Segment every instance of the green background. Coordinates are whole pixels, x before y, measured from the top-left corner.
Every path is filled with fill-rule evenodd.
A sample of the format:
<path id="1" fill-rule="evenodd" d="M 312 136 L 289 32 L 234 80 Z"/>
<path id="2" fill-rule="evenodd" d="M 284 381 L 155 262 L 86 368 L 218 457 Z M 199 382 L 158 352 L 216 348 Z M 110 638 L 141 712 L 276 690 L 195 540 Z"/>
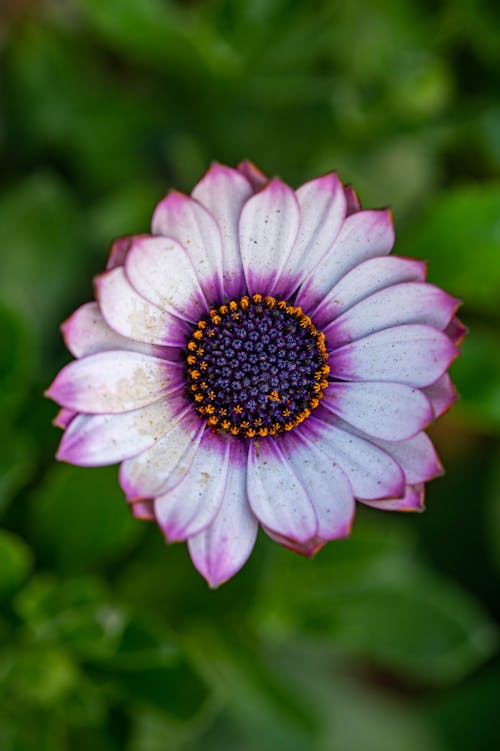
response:
<path id="1" fill-rule="evenodd" d="M 500 339 L 500 6 L 492 0 L 356 0 L 301 2 L 290 0 L 52 0 L 3 0 L 0 10 L 0 411 L 0 748 L 4 751 L 422 751 L 478 751 L 500 747 L 498 621 L 500 613 Z M 214 158 L 233 165 L 245 157 L 294 185 L 334 168 L 358 189 L 365 207 L 393 205 L 397 231 L 396 253 L 429 259 L 429 279 L 464 299 L 463 317 L 471 331 L 453 371 L 462 399 L 432 432 L 448 473 L 428 488 L 428 509 L 424 515 L 396 515 L 360 508 L 351 539 L 329 545 L 312 561 L 297 557 L 261 536 L 250 562 L 231 582 L 212 593 L 191 565 L 184 546 L 166 547 L 157 529 L 130 518 L 116 480 L 116 468 L 80 469 L 53 462 L 59 434 L 50 424 L 57 409 L 41 393 L 68 358 L 58 332 L 59 323 L 92 295 L 91 277 L 103 269 L 110 241 L 121 234 L 146 231 L 153 207 L 171 185 L 188 191 Z"/>

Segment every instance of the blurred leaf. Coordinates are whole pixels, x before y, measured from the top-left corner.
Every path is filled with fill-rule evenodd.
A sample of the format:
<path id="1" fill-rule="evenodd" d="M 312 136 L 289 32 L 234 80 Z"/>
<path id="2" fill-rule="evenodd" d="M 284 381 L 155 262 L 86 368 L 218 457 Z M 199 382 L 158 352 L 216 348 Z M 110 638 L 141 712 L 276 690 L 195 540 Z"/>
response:
<path id="1" fill-rule="evenodd" d="M 16 611 L 25 622 L 34 641 L 62 645 L 82 659 L 94 659 L 99 660 L 111 657 L 116 652 L 126 621 L 126 616 L 120 609 L 111 603 L 109 595 L 101 582 L 88 577 L 61 581 L 47 577 L 38 577 L 33 580 L 21 591 L 16 599 Z"/>
<path id="2" fill-rule="evenodd" d="M 453 367 L 452 373 L 460 398 L 457 409 L 477 427 L 487 430 L 500 430 L 500 345 L 498 331 L 494 328 L 488 328 L 483 325 L 473 325 L 462 346 L 462 353 Z"/>
<path id="3" fill-rule="evenodd" d="M 397 249 L 407 255 L 415 255 L 430 261 L 430 280 L 446 288 L 450 292 L 461 297 L 469 310 L 490 313 L 500 313 L 500 184 L 465 185 L 450 191 L 436 199 L 418 220 Z"/>
<path id="4" fill-rule="evenodd" d="M 36 363 L 34 355 L 34 343 L 31 333 L 24 320 L 1 302 L 0 307 L 0 411 L 3 416 L 14 414 L 33 382 Z"/>
<path id="5" fill-rule="evenodd" d="M 52 467 L 41 485 L 32 495 L 32 510 L 35 527 L 46 556 L 63 570 L 80 571 L 115 557 L 130 549 L 143 533 L 143 527 L 133 519 L 127 507 L 117 481 L 115 468 L 108 467 L 87 469 L 60 464 Z"/>
<path id="6" fill-rule="evenodd" d="M 10 305 L 29 325 L 32 330 L 52 341 L 56 335 L 62 307 L 68 303 L 78 284 L 78 270 L 85 267 L 78 239 L 79 220 L 71 191 L 57 176 L 47 173 L 34 174 L 0 194 L 0 224 L 2 228 L 2 273 L 0 277 L 0 294 L 4 302 Z M 16 346 L 20 348 L 19 368 L 27 368 L 33 353 L 23 351 L 29 345 L 25 336 L 18 338 Z"/>
<path id="7" fill-rule="evenodd" d="M 17 432 L 16 428 L 7 425 L 0 435 L 0 444 L 2 448 L 0 455 L 0 515 L 5 511 L 11 500 L 19 490 L 30 482 L 36 467 L 36 463 L 34 455 L 36 444 L 31 436 L 27 437 L 22 433 Z"/>
<path id="8" fill-rule="evenodd" d="M 30 549 L 26 543 L 13 534 L 4 530 L 0 530 L 0 595 L 9 594 L 21 584 L 28 574 L 32 566 L 32 554 Z"/>
<path id="9" fill-rule="evenodd" d="M 286 553 L 277 552 L 273 579 L 269 580 L 264 601 L 258 606 L 257 615 L 265 632 L 280 634 L 307 634 L 337 649 L 377 661 L 404 675 L 422 682 L 440 683 L 458 679 L 489 657 L 496 645 L 496 632 L 491 622 L 476 602 L 452 583 L 418 567 L 406 551 L 398 557 L 378 555 L 364 571 L 354 568 L 337 570 L 333 552 L 328 560 L 326 549 L 305 569 L 293 559 L 286 560 Z M 286 597 L 291 590 L 295 596 Z"/>
<path id="10" fill-rule="evenodd" d="M 493 463 L 493 469 L 489 484 L 489 490 L 488 505 L 486 509 L 486 537 L 491 558 L 500 573 L 500 451 L 497 450 L 496 463 Z"/>

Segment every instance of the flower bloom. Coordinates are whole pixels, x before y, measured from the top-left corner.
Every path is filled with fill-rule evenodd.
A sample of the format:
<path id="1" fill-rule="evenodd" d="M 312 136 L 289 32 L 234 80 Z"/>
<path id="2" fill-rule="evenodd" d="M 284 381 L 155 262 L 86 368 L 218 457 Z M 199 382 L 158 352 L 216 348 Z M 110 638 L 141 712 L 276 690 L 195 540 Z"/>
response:
<path id="1" fill-rule="evenodd" d="M 79 466 L 96 466 L 121 462 L 120 482 L 135 517 L 157 521 L 168 541 L 186 541 L 195 566 L 213 587 L 237 573 L 252 552 L 259 524 L 272 539 L 300 553 L 312 555 L 329 540 L 350 535 L 356 501 L 384 510 L 417 511 L 423 508 L 424 483 L 443 471 L 425 428 L 454 402 L 455 393 L 447 371 L 465 331 L 455 315 L 459 301 L 425 281 L 425 263 L 389 254 L 395 238 L 389 210 L 361 210 L 356 194 L 332 173 L 306 183 L 295 191 L 278 179 L 269 180 L 247 161 L 236 169 L 214 163 L 189 196 L 172 190 L 156 207 L 151 234 L 120 238 L 112 247 L 106 271 L 95 279 L 96 300 L 80 307 L 62 326 L 67 347 L 77 359 L 62 369 L 47 392 L 62 408 L 55 423 L 65 429 L 57 457 Z"/>

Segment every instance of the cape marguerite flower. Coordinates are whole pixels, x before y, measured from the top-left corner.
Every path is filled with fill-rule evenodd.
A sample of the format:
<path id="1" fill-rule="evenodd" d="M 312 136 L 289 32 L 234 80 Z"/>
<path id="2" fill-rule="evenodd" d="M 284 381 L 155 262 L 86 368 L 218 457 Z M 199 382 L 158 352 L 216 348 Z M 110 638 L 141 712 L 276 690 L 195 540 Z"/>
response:
<path id="1" fill-rule="evenodd" d="M 172 190 L 156 207 L 150 234 L 119 239 L 112 247 L 107 270 L 95 280 L 96 300 L 80 307 L 62 326 L 68 350 L 77 358 L 61 370 L 47 394 L 63 407 L 55 422 L 65 430 L 57 457 L 80 466 L 96 466 L 121 462 L 120 481 L 135 517 L 157 521 L 168 541 L 186 541 L 195 566 L 213 587 L 235 574 L 251 554 L 259 525 L 276 541 L 300 553 L 313 554 L 329 540 L 349 535 L 357 500 L 380 509 L 404 511 L 423 508 L 423 483 L 441 472 L 440 462 L 424 429 L 454 401 L 455 393 L 447 372 L 465 330 L 455 316 L 459 301 L 425 281 L 425 263 L 389 254 L 395 237 L 389 210 L 361 210 L 356 194 L 332 172 L 294 190 L 277 178 L 269 180 L 248 161 L 234 169 L 214 163 L 189 196 Z"/>

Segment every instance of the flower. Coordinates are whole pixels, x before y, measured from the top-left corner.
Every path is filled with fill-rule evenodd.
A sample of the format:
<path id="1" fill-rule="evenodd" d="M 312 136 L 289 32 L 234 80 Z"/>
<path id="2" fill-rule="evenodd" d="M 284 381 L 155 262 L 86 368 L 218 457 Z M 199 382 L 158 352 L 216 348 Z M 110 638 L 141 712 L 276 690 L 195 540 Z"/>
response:
<path id="1" fill-rule="evenodd" d="M 106 271 L 95 279 L 96 300 L 80 307 L 61 327 L 68 349 L 77 359 L 62 369 L 47 392 L 62 408 L 55 422 L 65 430 L 56 458 L 81 466 L 96 466 L 121 462 L 119 480 L 135 517 L 157 521 L 168 541 L 187 541 L 191 559 L 212 587 L 233 576 L 247 560 L 254 545 L 259 524 L 272 539 L 300 553 L 311 556 L 328 541 L 350 535 L 356 500 L 382 510 L 417 511 L 423 508 L 424 483 L 443 471 L 425 428 L 457 398 L 447 371 L 465 331 L 455 315 L 459 301 L 426 281 L 425 263 L 389 254 L 395 237 L 389 210 L 362 210 L 355 192 L 332 173 L 307 182 L 295 191 L 277 178 L 269 180 L 248 161 L 234 169 L 214 163 L 188 196 L 172 190 L 155 208 L 151 234 L 120 238 L 112 247 Z"/>

